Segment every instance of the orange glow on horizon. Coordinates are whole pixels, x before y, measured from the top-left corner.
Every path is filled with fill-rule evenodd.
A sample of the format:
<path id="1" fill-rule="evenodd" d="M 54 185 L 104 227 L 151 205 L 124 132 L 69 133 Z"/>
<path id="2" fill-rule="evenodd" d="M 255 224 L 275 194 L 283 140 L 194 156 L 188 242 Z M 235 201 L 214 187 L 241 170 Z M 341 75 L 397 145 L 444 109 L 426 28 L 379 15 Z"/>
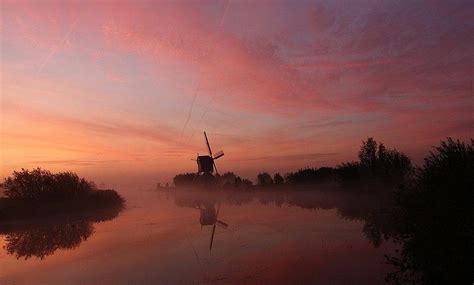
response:
<path id="1" fill-rule="evenodd" d="M 0 176 L 6 177 L 14 170 L 40 166 L 54 171 L 73 170 L 92 179 L 112 183 L 117 179 L 139 180 L 148 183 L 171 181 L 173 174 L 195 171 L 195 153 L 206 153 L 201 131 L 207 130 L 214 150 L 224 149 L 225 157 L 219 161 L 219 169 L 252 178 L 260 171 L 281 172 L 308 166 L 332 166 L 355 159 L 361 141 L 370 136 L 406 153 L 418 163 L 438 141 L 448 136 L 466 140 L 472 136 L 472 49 L 468 11 L 442 2 L 426 6 L 406 3 L 390 9 L 390 17 L 380 10 L 354 2 L 358 10 L 336 4 L 233 2 L 223 0 L 206 4 L 164 2 L 160 3 L 126 1 L 118 3 L 2 1 L 1 50 Z"/>

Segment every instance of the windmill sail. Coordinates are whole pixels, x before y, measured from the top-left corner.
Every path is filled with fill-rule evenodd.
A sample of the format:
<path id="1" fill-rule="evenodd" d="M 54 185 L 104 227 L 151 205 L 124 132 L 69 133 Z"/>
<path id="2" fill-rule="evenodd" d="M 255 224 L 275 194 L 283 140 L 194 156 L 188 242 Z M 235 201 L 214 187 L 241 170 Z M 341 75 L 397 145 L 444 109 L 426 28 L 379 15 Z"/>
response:
<path id="1" fill-rule="evenodd" d="M 225 229 L 228 227 L 228 224 L 222 221 L 218 220 L 217 221 L 217 225 L 218 225 Z"/>
<path id="2" fill-rule="evenodd" d="M 214 223 L 213 228 L 210 242 L 210 246 L 209 249 L 212 250 L 213 241 L 216 227 L 216 223 L 215 225 Z"/>
<path id="3" fill-rule="evenodd" d="M 222 151 L 217 151 L 219 152 L 215 153 L 213 158 L 216 159 L 217 159 L 223 156 L 224 154 L 225 153 L 221 150 Z"/>
<path id="4" fill-rule="evenodd" d="M 212 158 L 212 152 L 207 136 L 206 132 L 204 130 L 204 135 L 207 147 L 208 147 L 209 154 Z"/>

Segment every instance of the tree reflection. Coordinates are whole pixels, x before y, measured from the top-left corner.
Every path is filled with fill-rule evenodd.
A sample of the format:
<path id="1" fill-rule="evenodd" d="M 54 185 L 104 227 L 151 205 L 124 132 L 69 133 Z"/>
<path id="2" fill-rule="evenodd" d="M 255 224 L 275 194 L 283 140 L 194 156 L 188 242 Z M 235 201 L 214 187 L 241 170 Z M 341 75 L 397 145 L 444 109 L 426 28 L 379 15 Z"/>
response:
<path id="1" fill-rule="evenodd" d="M 42 226 L 38 227 L 33 226 L 30 228 L 20 230 L 13 232 L 7 234 L 5 239 L 6 243 L 5 248 L 8 254 L 14 255 L 18 258 L 23 258 L 27 259 L 33 256 L 43 259 L 47 256 L 52 254 L 59 249 L 72 249 L 78 247 L 82 241 L 84 241 L 93 234 L 93 226 L 91 222 L 85 221 L 76 221 L 68 223 L 52 225 L 47 227 Z"/>
<path id="2" fill-rule="evenodd" d="M 41 259 L 53 254 L 60 249 L 73 249 L 78 247 L 82 242 L 87 240 L 94 232 L 94 228 L 93 224 L 97 222 L 112 220 L 119 214 L 121 208 L 110 209 L 60 217 L 56 217 L 51 219 L 44 219 L 33 221 L 18 222 L 7 224 L 2 224 L 0 230 L 0 234 L 5 236 L 5 243 L 4 248 L 8 254 L 13 255 L 18 259 L 21 258 L 27 259 L 34 257 Z"/>

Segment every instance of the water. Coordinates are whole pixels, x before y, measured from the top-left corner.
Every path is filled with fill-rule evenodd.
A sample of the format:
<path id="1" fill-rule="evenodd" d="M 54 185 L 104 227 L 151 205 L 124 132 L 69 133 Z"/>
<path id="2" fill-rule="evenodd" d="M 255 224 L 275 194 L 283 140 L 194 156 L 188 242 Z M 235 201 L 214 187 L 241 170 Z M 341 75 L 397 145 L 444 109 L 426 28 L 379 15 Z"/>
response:
<path id="1" fill-rule="evenodd" d="M 390 242 L 385 242 L 376 248 L 364 230 L 365 221 L 363 217 L 374 202 L 371 197 L 344 193 L 306 193 L 288 194 L 279 192 L 262 194 L 157 192 L 148 190 L 127 191 L 118 189 L 127 198 L 127 208 L 114 219 L 106 218 L 87 220 L 44 223 L 37 225 L 27 225 L 18 230 L 4 230 L 0 236 L 0 284 L 180 284 L 184 283 L 239 284 L 315 283 L 324 284 L 379 284 L 384 282 L 384 275 L 392 269 L 385 262 L 384 254 L 393 250 Z M 214 221 L 216 224 L 214 238 L 210 249 Z"/>

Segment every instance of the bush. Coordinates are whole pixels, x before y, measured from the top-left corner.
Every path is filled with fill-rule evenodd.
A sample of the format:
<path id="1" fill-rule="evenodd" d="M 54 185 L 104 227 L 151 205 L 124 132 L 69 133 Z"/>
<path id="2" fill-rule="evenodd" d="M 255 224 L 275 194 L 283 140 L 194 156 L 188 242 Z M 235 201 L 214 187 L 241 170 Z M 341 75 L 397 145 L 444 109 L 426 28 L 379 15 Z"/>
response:
<path id="1" fill-rule="evenodd" d="M 265 172 L 258 174 L 257 179 L 257 184 L 263 186 L 267 185 L 271 185 L 273 184 L 273 180 L 271 176 L 271 175 L 266 172 Z"/>
<path id="2" fill-rule="evenodd" d="M 125 202 L 124 200 L 116 191 L 112 190 L 100 190 L 96 191 L 92 191 L 88 197 L 89 201 L 94 204 L 102 206 L 106 206 L 121 205 Z"/>
<path id="3" fill-rule="evenodd" d="M 284 183 L 284 179 L 283 176 L 280 175 L 280 173 L 276 173 L 274 176 L 273 180 L 275 184 L 280 185 Z"/>
<path id="4" fill-rule="evenodd" d="M 7 198 L 17 199 L 34 200 L 45 198 L 72 198 L 86 195 L 96 189 L 95 184 L 77 176 L 77 174 L 70 172 L 62 172 L 54 174 L 49 171 L 37 168 L 31 171 L 23 169 L 20 171 L 14 171 L 13 176 L 5 179 L 4 184 L 5 194 Z"/>
<path id="5" fill-rule="evenodd" d="M 11 219 L 13 220 L 62 215 L 65 213 L 90 213 L 90 210 L 123 209 L 125 200 L 114 190 L 101 190 L 97 189 L 94 183 L 78 177 L 75 173 L 69 172 L 62 172 L 54 174 L 49 171 L 38 168 L 31 171 L 23 169 L 20 171 L 15 171 L 12 176 L 6 179 L 4 184 L 6 197 L 0 198 L 0 219 L 5 220 Z"/>
<path id="6" fill-rule="evenodd" d="M 360 170 L 360 164 L 357 162 L 347 162 L 349 163 L 344 163 L 338 166 L 336 170 L 337 176 L 339 181 L 343 183 L 356 183 L 360 182 L 361 177 Z"/>
<path id="7" fill-rule="evenodd" d="M 176 175 L 173 179 L 174 185 L 178 187 L 183 186 L 191 186 L 198 175 L 195 173 L 183 173 L 185 174 L 180 174 Z"/>
<path id="8" fill-rule="evenodd" d="M 291 184 L 313 184 L 325 182 L 332 180 L 334 172 L 334 168 L 324 167 L 318 168 L 311 168 L 301 169 L 296 172 L 292 173 L 288 173 L 285 175 L 286 183 Z"/>
<path id="9" fill-rule="evenodd" d="M 448 138 L 435 148 L 425 160 L 423 168 L 416 170 L 415 180 L 398 192 L 398 228 L 394 239 L 402 245 L 399 255 L 388 257 L 388 261 L 396 267 L 397 271 L 388 276 L 389 280 L 404 284 L 408 283 L 431 284 L 464 284 L 472 281 L 472 265 L 474 230 L 472 206 L 474 202 L 472 183 L 474 179 L 474 140 L 468 144 Z"/>
<path id="10" fill-rule="evenodd" d="M 241 182 L 241 178 L 233 173 L 234 172 L 227 172 L 222 175 L 218 176 L 218 181 L 219 185 L 224 186 L 235 186 L 235 187 L 239 186 Z"/>
<path id="11" fill-rule="evenodd" d="M 242 182 L 243 187 L 246 188 L 251 188 L 249 187 L 253 186 L 253 182 L 251 180 L 247 179 L 243 179 Z"/>

